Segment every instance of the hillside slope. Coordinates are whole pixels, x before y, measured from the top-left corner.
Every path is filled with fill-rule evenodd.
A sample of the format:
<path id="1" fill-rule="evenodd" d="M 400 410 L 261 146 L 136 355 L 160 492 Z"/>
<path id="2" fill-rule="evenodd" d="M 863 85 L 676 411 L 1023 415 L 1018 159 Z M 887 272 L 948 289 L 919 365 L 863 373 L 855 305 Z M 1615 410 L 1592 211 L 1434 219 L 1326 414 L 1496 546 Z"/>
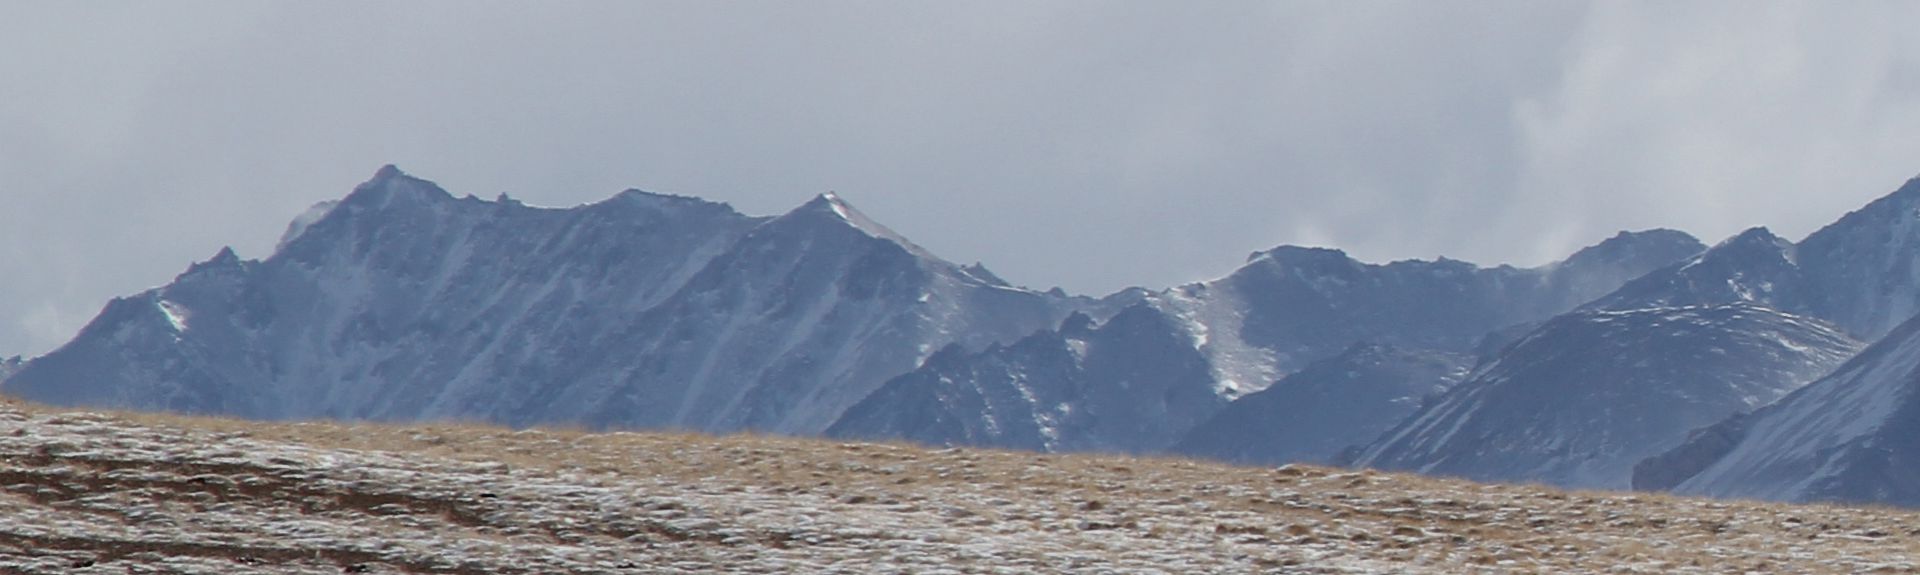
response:
<path id="1" fill-rule="evenodd" d="M 1683 442 L 1690 431 L 1760 407 L 1824 375 L 1863 347 L 1828 323 L 1745 303 L 1732 305 L 1579 312 L 1553 319 L 1515 343 L 1369 446 L 1353 461 L 1361 466 L 1432 473 L 1490 481 L 1537 481 L 1565 487 L 1623 489 L 1630 487 L 1633 465 Z"/>
<path id="2" fill-rule="evenodd" d="M 1914 318 L 1829 375 L 1752 414 L 1734 417 L 1691 434 L 1687 442 L 1664 454 L 1641 463 L 1635 470 L 1634 485 L 1643 489 L 1669 489 L 1688 494 L 1790 501 L 1837 501 L 1908 506 L 1920 505 L 1920 476 L 1916 476 L 1916 454 L 1920 454 L 1920 394 L 1920 320 Z"/>
<path id="3" fill-rule="evenodd" d="M 139 573 L 237 574 L 260 573 L 863 573 L 1134 572 L 1445 573 L 1476 572 L 1851 573 L 1911 569 L 1920 559 L 1911 512 L 1707 501 L 1632 494 L 1587 494 L 1319 468 L 1241 469 L 1186 461 L 916 448 L 762 437 L 512 431 L 493 428 L 272 424 L 59 411 L 7 403 L 0 410 L 0 572 L 36 574 Z"/>

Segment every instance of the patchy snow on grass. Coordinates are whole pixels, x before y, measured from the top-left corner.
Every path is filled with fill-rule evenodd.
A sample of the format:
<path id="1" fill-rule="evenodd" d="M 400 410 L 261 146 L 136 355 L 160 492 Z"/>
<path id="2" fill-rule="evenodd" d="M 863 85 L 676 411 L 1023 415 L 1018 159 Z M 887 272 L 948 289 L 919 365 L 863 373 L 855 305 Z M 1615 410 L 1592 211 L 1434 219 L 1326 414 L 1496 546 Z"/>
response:
<path id="1" fill-rule="evenodd" d="M 1241 468 L 1167 459 L 1053 455 L 757 437 L 522 430 L 449 425 L 412 427 L 310 423 L 272 424 L 134 414 L 95 414 L 4 404 L 0 413 L 0 573 L 1051 573 L 1334 573 L 1591 572 L 1656 573 L 1912 571 L 1917 563 L 1912 512 L 1720 502 L 1633 494 L 1568 493 L 1527 486 L 1492 486 L 1411 476 L 1307 467 Z"/>

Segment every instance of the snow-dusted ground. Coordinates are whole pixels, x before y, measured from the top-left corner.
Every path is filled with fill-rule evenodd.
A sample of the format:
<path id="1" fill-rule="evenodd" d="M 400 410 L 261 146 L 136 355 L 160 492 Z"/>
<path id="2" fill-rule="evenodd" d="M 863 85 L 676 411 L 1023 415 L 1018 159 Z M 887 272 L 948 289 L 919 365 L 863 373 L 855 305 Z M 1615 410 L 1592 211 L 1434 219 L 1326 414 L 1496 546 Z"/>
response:
<path id="1" fill-rule="evenodd" d="M 1160 573 L 1638 572 L 1656 573 L 1916 571 L 1920 515 L 1902 511 L 1720 502 L 1645 495 L 1572 493 L 1320 468 L 1240 469 L 1186 461 L 842 444 L 781 438 L 520 431 L 458 426 L 416 427 L 279 424 L 64 412 L 8 404 L 0 407 L 0 573 Z"/>

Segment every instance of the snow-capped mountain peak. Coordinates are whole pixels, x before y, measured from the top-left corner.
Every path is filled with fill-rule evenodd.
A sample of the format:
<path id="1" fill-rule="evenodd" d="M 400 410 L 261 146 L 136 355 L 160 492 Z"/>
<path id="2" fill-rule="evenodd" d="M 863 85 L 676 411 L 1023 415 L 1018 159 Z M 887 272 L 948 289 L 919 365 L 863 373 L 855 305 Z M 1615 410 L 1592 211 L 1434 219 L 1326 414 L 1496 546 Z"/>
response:
<path id="1" fill-rule="evenodd" d="M 1789 265 L 1796 263 L 1794 244 L 1790 241 L 1775 234 L 1768 227 L 1758 226 L 1745 230 L 1713 247 L 1702 259 L 1723 258 L 1733 258 L 1745 256 L 1769 258 L 1779 258 Z"/>
<path id="2" fill-rule="evenodd" d="M 371 179 L 357 187 L 354 191 L 340 202 L 345 205 L 358 209 L 386 209 L 402 202 L 408 205 L 420 205 L 455 200 L 453 196 L 432 182 L 409 175 L 390 163 L 379 169 Z"/>
<path id="3" fill-rule="evenodd" d="M 923 259 L 940 261 L 954 268 L 959 267 L 945 262 L 906 238 L 867 216 L 835 192 L 826 192 L 817 195 L 809 201 L 779 217 L 780 220 L 820 221 L 843 225 L 871 237 L 888 241 L 898 245 L 914 255 Z"/>
<path id="4" fill-rule="evenodd" d="M 187 271 L 176 277 L 176 281 L 183 278 L 209 272 L 218 269 L 238 269 L 243 267 L 244 262 L 234 251 L 231 247 L 222 247 L 217 253 L 206 261 L 190 264 Z"/>
<path id="5" fill-rule="evenodd" d="M 791 212 L 791 214 L 811 214 L 830 215 L 856 228 L 878 236 L 892 238 L 899 236 L 893 231 L 873 221 L 834 192 L 825 192 L 817 195 Z"/>

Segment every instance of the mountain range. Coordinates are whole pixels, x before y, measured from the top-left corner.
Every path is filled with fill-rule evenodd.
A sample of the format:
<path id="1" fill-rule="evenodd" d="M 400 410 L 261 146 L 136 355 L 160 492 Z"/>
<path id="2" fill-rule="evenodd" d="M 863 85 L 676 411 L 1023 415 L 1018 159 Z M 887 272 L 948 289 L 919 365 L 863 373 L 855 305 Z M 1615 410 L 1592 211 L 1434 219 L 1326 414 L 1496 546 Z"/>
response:
<path id="1" fill-rule="evenodd" d="M 818 434 L 852 403 L 945 345 L 982 346 L 1049 326 L 1087 301 L 1006 286 L 995 278 L 933 257 L 829 194 L 776 217 L 748 217 L 716 202 L 628 191 L 606 201 L 570 209 L 540 209 L 513 202 L 460 198 L 388 166 L 349 195 L 297 220 L 275 253 L 262 261 L 241 260 L 229 250 L 194 265 L 168 285 L 111 302 L 71 343 L 28 363 L 5 382 L 8 393 L 51 403 L 226 414 L 260 419 L 479 420 L 520 426 L 539 424 Z"/>
<path id="2" fill-rule="evenodd" d="M 1463 354 L 1475 348 L 1489 331 L 1548 318 L 1619 286 L 1628 279 L 1695 254 L 1702 246 L 1686 233 L 1660 230 L 1621 234 L 1554 264 L 1531 269 L 1485 268 L 1454 260 L 1362 264 L 1336 249 L 1286 247 L 1252 255 L 1247 264 L 1227 277 L 1148 294 L 1104 324 L 1083 316 L 1009 346 L 970 352 L 954 350 L 895 380 L 855 407 L 827 434 L 847 438 L 900 438 L 926 443 L 1054 450 L 1162 451 L 1172 446 L 1234 401 L 1286 381 L 1281 378 L 1337 356 L 1357 344 L 1379 344 L 1443 354 Z M 1264 436 L 1256 426 L 1233 431 L 1218 422 L 1209 431 L 1228 443 L 1290 442 L 1296 438 Z M 1369 408 L 1352 411 L 1358 428 L 1385 428 L 1407 413 Z M 1356 386 L 1324 391 L 1327 403 L 1374 403 L 1376 390 Z"/>
<path id="3" fill-rule="evenodd" d="M 1911 180 L 1895 191 L 1794 243 L 1759 227 L 1747 230 L 1681 262 L 1653 271 L 1523 336 L 1495 333 L 1504 347 L 1481 363 L 1470 380 L 1430 399 L 1429 406 L 1353 455 L 1350 463 L 1502 481 L 1541 481 L 1568 487 L 1637 488 L 1729 497 L 1919 504 L 1888 488 L 1905 480 L 1840 484 L 1818 478 L 1883 476 L 1885 466 L 1870 458 L 1833 459 L 1834 436 L 1863 442 L 1862 426 L 1890 429 L 1920 419 L 1886 413 L 1877 419 L 1849 411 L 1833 389 L 1847 385 L 1899 390 L 1906 382 L 1899 365 L 1881 365 L 1899 344 L 1895 327 L 1911 318 L 1920 290 L 1920 180 Z M 1780 435 L 1748 433 L 1764 421 L 1781 422 L 1797 409 L 1805 418 L 1797 444 Z M 1609 323 L 1584 341 L 1572 330 L 1610 315 Z M 1910 451 L 1882 442 L 1878 462 L 1897 461 Z M 1798 458 L 1796 468 L 1771 455 L 1809 449 L 1826 451 Z M 1541 338 L 1566 338 L 1567 346 L 1542 345 Z"/>
<path id="4" fill-rule="evenodd" d="M 1500 481 L 1537 481 L 1572 487 L 1671 489 L 1717 496 L 1920 503 L 1897 471 L 1916 455 L 1897 432 L 1920 423 L 1920 407 L 1906 408 L 1920 328 L 1899 327 L 1920 307 L 1920 179 L 1795 243 L 1756 227 L 1710 247 L 1672 229 L 1621 233 L 1544 267 L 1484 267 L 1451 259 L 1365 264 L 1336 249 L 1284 246 L 1256 253 L 1226 277 L 1159 290 L 1133 288 L 1099 298 L 1016 287 L 984 267 L 944 261 L 828 193 L 778 216 L 745 216 L 723 203 L 630 190 L 598 203 L 561 209 L 455 195 L 388 165 L 345 197 L 298 215 L 271 256 L 249 261 L 225 249 L 161 287 L 111 301 L 69 344 L 28 362 L 0 362 L 0 391 L 44 403 L 229 415 L 258 419 L 451 420 L 611 429 L 685 429 L 719 433 L 746 431 L 1066 452 L 1174 453 L 1243 463 L 1336 462 Z"/>

